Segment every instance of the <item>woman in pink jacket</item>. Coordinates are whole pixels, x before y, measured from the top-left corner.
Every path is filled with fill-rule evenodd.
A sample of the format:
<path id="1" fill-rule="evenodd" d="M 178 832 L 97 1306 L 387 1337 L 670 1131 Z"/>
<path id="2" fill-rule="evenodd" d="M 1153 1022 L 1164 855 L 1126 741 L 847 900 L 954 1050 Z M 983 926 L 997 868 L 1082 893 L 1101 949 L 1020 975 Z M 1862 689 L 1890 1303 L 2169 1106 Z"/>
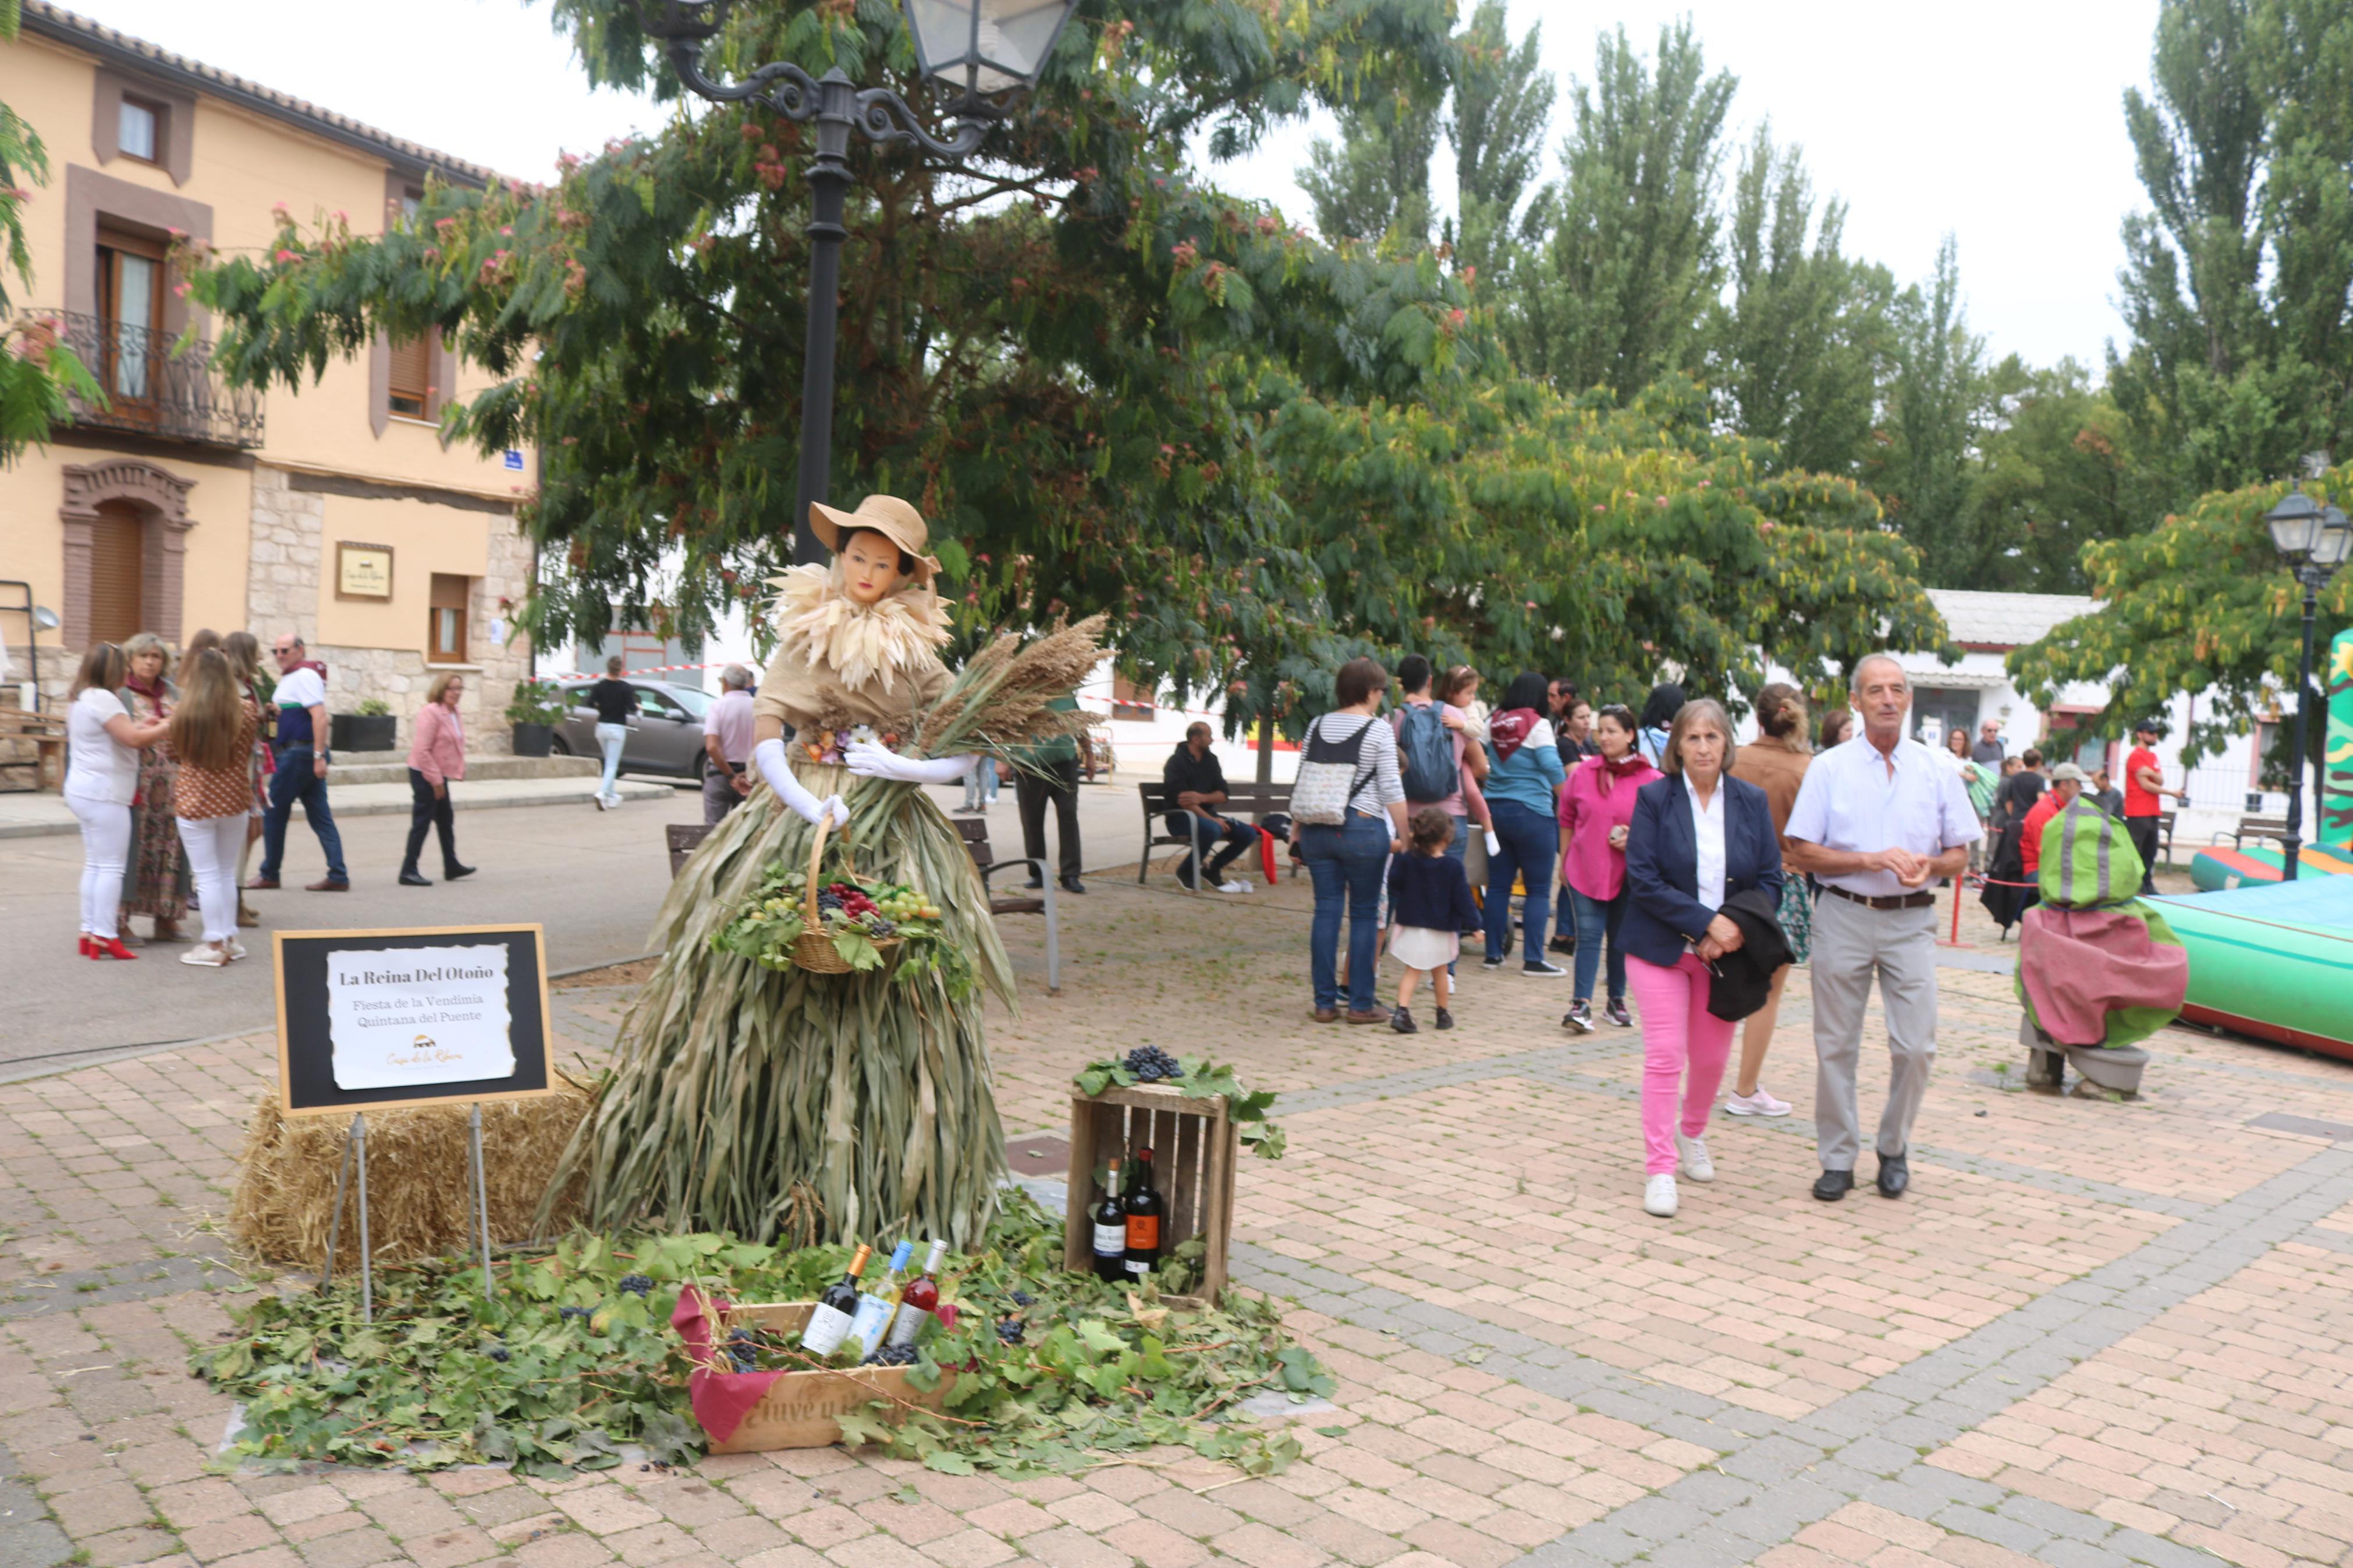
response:
<path id="1" fill-rule="evenodd" d="M 1623 705 L 1601 707 L 1594 721 L 1593 736 L 1602 753 L 1577 762 L 1559 791 L 1560 858 L 1577 926 L 1573 1002 L 1562 1026 L 1580 1033 L 1594 1029 L 1590 995 L 1608 941 L 1608 1018 L 1623 1027 L 1632 1021 L 1625 1005 L 1626 961 L 1617 937 L 1626 904 L 1624 848 L 1637 794 L 1642 785 L 1662 776 L 1638 749 L 1635 715 Z"/>
<path id="2" fill-rule="evenodd" d="M 412 792 L 412 821 L 398 881 L 405 886 L 430 886 L 430 880 L 420 874 L 417 864 L 428 827 L 437 829 L 443 858 L 445 879 L 453 881 L 471 874 L 475 868 L 459 863 L 455 853 L 453 812 L 448 795 L 449 784 L 464 777 L 464 735 L 458 706 L 465 687 L 462 675 L 446 670 L 435 677 L 427 689 L 426 704 L 417 715 L 407 765 Z"/>

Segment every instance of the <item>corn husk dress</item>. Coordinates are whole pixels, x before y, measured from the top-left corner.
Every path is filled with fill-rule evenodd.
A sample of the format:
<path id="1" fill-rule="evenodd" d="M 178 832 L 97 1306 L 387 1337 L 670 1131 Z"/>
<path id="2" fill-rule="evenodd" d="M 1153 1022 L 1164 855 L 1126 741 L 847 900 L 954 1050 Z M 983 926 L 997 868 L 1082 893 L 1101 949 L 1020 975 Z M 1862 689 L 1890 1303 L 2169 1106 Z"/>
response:
<path id="1" fill-rule="evenodd" d="M 930 587 L 903 589 L 866 609 L 839 592 L 824 567 L 796 568 L 778 582 L 778 647 L 755 697 L 755 711 L 794 727 L 786 747 L 798 780 L 820 800 L 839 792 L 852 815 L 827 846 L 828 873 L 846 863 L 863 879 L 913 884 L 941 906 L 950 942 L 970 960 L 976 983 L 958 997 L 937 973 L 899 979 L 892 969 L 840 974 L 768 969 L 711 945 L 776 861 L 804 868 L 817 830 L 762 784 L 713 829 L 673 883 L 652 935 L 664 956 L 622 1021 L 614 1071 L 567 1154 L 567 1170 L 585 1175 L 587 1223 L 614 1229 L 656 1222 L 671 1230 L 722 1230 L 761 1240 L 938 1236 L 962 1248 L 978 1239 L 994 1211 L 1005 1160 L 982 1024 L 983 990 L 1011 999 L 1010 973 L 978 876 L 954 825 L 919 785 L 860 777 L 817 759 L 828 735 L 867 725 L 899 750 L 948 680 L 936 651 L 949 637 L 946 612 Z"/>

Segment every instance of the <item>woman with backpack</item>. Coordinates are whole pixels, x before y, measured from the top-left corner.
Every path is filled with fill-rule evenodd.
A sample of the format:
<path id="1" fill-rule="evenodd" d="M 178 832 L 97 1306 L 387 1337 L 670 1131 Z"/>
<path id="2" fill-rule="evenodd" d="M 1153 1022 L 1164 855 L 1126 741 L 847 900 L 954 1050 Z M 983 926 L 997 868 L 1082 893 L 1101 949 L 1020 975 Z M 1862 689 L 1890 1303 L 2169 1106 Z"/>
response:
<path id="1" fill-rule="evenodd" d="M 1503 967 L 1511 931 L 1511 891 L 1515 876 L 1523 885 L 1523 973 L 1560 978 L 1570 972 L 1545 958 L 1546 936 L 1552 907 L 1552 879 L 1557 850 L 1556 795 L 1566 777 L 1551 722 L 1542 715 L 1549 693 L 1544 676 L 1525 671 L 1513 679 L 1488 728 L 1489 773 L 1482 786 L 1498 847 L 1491 851 L 1484 911 L 1486 929 L 1484 968 Z"/>
<path id="2" fill-rule="evenodd" d="M 1339 1020 L 1338 944 L 1344 910 L 1349 929 L 1349 1024 L 1386 1025 L 1391 1015 L 1376 1005 L 1379 906 L 1388 856 L 1405 848 L 1407 814 L 1395 732 L 1376 716 L 1389 677 L 1379 662 L 1361 657 L 1342 666 L 1335 679 L 1335 708 L 1314 720 L 1303 739 L 1300 766 L 1293 795 L 1293 840 L 1308 866 L 1315 897 L 1310 944 L 1314 1021 L 1328 1023 Z"/>

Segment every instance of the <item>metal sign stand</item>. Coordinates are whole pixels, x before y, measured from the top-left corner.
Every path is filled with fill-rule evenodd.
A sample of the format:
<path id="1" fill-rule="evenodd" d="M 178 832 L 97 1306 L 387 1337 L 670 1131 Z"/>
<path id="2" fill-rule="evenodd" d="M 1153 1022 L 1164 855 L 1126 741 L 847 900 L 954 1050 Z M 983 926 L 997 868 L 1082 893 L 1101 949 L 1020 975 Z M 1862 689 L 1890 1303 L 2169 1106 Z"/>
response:
<path id="1" fill-rule="evenodd" d="M 473 1206 L 480 1243 L 485 1298 L 494 1293 L 490 1232 L 487 1206 L 485 1164 L 482 1137 L 482 1116 L 480 1103 L 472 1105 L 470 1120 L 470 1136 Z"/>
<path id="2" fill-rule="evenodd" d="M 358 1220 L 363 1322 L 372 1324 L 372 1268 L 367 1200 L 364 1112 L 354 1112 L 340 1172 L 325 1259 L 318 1288 L 323 1291 L 332 1278 L 338 1249 L 345 1192 L 356 1163 L 358 1184 Z"/>

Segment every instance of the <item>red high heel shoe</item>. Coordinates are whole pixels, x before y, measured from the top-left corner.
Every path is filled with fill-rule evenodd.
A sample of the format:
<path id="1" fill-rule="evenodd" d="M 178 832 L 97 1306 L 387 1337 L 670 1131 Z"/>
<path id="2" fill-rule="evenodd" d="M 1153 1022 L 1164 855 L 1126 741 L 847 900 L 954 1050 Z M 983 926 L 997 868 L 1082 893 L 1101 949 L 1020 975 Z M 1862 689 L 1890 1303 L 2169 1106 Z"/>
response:
<path id="1" fill-rule="evenodd" d="M 93 956 L 91 940 L 90 934 L 85 931 L 79 934 L 78 951 L 80 955 L 86 957 Z"/>
<path id="2" fill-rule="evenodd" d="M 129 961 L 137 960 L 138 953 L 125 947 L 118 937 L 94 938 L 91 952 L 92 958 L 102 956 Z"/>

